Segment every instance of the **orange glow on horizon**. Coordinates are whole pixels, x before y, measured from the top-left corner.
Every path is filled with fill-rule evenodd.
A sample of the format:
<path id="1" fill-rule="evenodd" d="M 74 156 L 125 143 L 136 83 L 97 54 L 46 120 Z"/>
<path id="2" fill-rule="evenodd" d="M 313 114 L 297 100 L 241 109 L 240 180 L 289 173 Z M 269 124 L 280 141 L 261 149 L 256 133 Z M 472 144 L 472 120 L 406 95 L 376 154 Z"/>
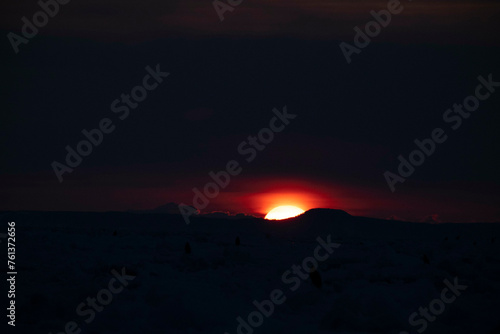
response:
<path id="1" fill-rule="evenodd" d="M 265 219 L 272 220 L 280 220 L 295 217 L 305 212 L 304 211 L 304 210 L 298 207 L 289 205 L 285 205 L 287 206 L 279 206 L 271 210 L 265 217 Z"/>
<path id="2" fill-rule="evenodd" d="M 315 208 L 332 208 L 336 206 L 337 201 L 333 201 L 331 195 L 318 189 L 320 187 L 314 187 L 305 182 L 295 181 L 282 181 L 273 180 L 260 187 L 253 188 L 254 193 L 245 196 L 240 199 L 245 203 L 252 213 L 253 212 L 266 216 L 272 210 L 281 206 L 293 206 L 305 211 Z"/>

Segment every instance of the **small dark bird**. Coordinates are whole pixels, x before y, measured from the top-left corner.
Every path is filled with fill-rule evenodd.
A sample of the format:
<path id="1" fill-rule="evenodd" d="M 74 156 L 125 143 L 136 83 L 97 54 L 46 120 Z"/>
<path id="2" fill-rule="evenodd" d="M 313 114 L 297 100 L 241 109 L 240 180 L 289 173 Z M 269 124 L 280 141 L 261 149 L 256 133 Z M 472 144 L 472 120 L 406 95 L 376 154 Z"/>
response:
<path id="1" fill-rule="evenodd" d="M 448 237 L 444 237 L 446 238 L 443 240 L 448 241 Z"/>
<path id="2" fill-rule="evenodd" d="M 309 275 L 311 279 L 312 284 L 319 289 L 322 287 L 322 280 L 320 275 L 316 268 L 313 268 Z"/>
<path id="3" fill-rule="evenodd" d="M 422 258 L 422 260 L 425 262 L 423 263 L 430 264 L 430 261 L 426 254 L 424 254 Z"/>
<path id="4" fill-rule="evenodd" d="M 113 236 L 117 236 L 117 232 L 116 229 L 113 233 Z"/>
<path id="5" fill-rule="evenodd" d="M 191 254 L 191 247 L 189 243 L 190 242 L 186 242 L 185 247 L 185 253 L 187 254 Z"/>
<path id="6" fill-rule="evenodd" d="M 456 240 L 459 240 L 460 238 L 460 236 L 458 236 L 457 235 Z"/>
<path id="7" fill-rule="evenodd" d="M 236 237 L 235 244 L 237 246 L 241 245 L 240 244 L 240 238 L 238 237 Z"/>
<path id="8" fill-rule="evenodd" d="M 266 233 L 266 238 L 269 239 L 270 239 L 270 234 L 268 233 Z"/>
<path id="9" fill-rule="evenodd" d="M 477 242 L 475 240 L 473 243 L 474 246 L 477 246 Z"/>

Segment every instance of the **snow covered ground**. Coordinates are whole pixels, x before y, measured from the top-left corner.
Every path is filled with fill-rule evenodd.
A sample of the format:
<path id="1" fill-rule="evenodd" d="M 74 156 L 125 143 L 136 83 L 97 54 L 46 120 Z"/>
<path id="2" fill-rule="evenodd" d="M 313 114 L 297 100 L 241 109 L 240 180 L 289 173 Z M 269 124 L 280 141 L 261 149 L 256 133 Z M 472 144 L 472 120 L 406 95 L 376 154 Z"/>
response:
<path id="1" fill-rule="evenodd" d="M 14 332 L 21 333 L 349 333 L 494 333 L 500 333 L 499 305 L 500 295 L 500 224 L 424 224 L 351 217 L 338 211 L 318 210 L 287 221 L 271 222 L 260 219 L 233 220 L 195 217 L 190 225 L 184 224 L 181 217 L 173 215 L 118 213 L 8 213 L 2 219 L 16 222 L 18 278 L 16 290 L 17 320 Z M 283 280 L 283 275 L 295 265 L 301 265 L 306 258 L 314 257 L 319 237 L 326 241 L 329 236 L 339 246 L 331 254 L 321 247 L 317 270 L 322 280 L 321 289 L 314 286 L 309 278 L 303 280 L 291 271 Z M 409 317 L 442 296 L 447 281 L 453 283 L 455 278 L 466 287 L 431 321 L 418 314 L 413 320 L 419 325 L 411 326 Z M 282 302 L 273 305 L 271 315 L 259 318 L 254 303 L 273 298 Z M 130 278 L 122 288 L 115 273 L 122 273 Z M 92 311 L 86 299 L 98 297 L 96 310 Z M 238 317 L 257 326 L 239 324 Z M 106 306 L 98 303 L 112 295 Z M 186 241 L 190 244 L 191 254 L 185 252 Z M 452 300 L 453 294 L 449 289 L 444 296 Z M 242 245 L 235 245 L 236 236 L 240 238 Z"/>

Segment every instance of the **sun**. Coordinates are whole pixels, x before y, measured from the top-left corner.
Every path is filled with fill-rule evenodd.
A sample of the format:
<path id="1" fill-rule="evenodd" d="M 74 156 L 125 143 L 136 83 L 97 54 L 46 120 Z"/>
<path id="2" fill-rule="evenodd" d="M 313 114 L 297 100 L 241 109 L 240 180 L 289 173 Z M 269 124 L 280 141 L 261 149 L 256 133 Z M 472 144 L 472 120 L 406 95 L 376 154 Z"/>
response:
<path id="1" fill-rule="evenodd" d="M 303 210 L 298 207 L 289 205 L 284 205 L 286 206 L 279 206 L 271 210 L 265 217 L 265 219 L 272 220 L 279 220 L 294 217 L 304 213 L 304 210 Z"/>

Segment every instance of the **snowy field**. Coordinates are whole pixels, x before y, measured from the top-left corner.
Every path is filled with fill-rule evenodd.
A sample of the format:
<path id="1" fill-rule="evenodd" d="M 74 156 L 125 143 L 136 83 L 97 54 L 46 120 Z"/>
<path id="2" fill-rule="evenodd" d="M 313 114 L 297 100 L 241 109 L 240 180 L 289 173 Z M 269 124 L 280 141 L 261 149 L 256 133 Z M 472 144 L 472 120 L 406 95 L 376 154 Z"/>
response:
<path id="1" fill-rule="evenodd" d="M 426 224 L 358 218 L 334 210 L 315 210 L 297 218 L 273 223 L 260 219 L 241 219 L 195 218 L 189 226 L 177 215 L 117 213 L 6 213 L 1 220 L 16 221 L 17 270 L 16 297 L 16 333 L 297 333 L 500 333 L 500 224 Z M 318 266 L 313 279 L 309 277 L 310 270 L 302 270 L 300 275 L 293 272 L 292 266 L 310 263 L 316 254 Z M 318 239 L 328 242 L 329 235 L 331 252 Z M 260 312 L 254 304 L 254 300 L 264 308 Z M 186 255 L 186 241 L 192 250 Z M 86 298 L 96 299 L 93 307 Z M 427 317 L 419 313 L 428 308 Z M 238 236 L 241 245 L 234 243 Z M 413 315 L 413 326 L 408 320 Z"/>

